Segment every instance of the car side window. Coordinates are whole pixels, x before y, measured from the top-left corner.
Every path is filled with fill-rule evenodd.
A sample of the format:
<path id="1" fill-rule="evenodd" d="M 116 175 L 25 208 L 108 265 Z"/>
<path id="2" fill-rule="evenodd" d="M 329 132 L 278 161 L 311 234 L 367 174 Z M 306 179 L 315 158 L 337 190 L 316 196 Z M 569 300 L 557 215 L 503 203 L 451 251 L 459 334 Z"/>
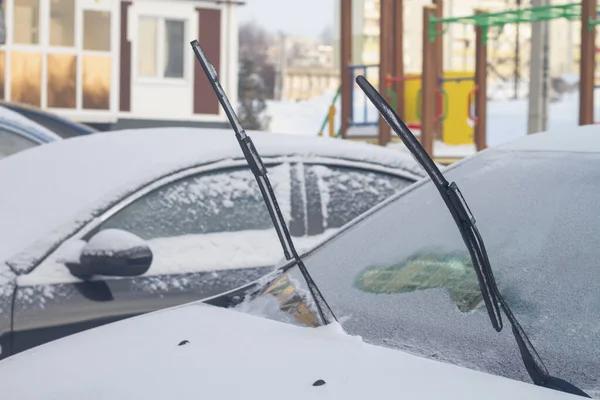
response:
<path id="1" fill-rule="evenodd" d="M 39 144 L 32 140 L 7 130 L 0 127 L 0 159 L 8 156 L 38 145 Z"/>
<path id="2" fill-rule="evenodd" d="M 134 234 L 145 240 L 191 235 L 271 229 L 272 225 L 269 215 L 254 177 L 248 167 L 240 167 L 199 174 L 170 183 L 146 194 L 108 218 L 98 229 L 121 229 Z M 271 179 L 275 190 L 286 191 L 285 187 L 289 185 L 289 165 L 279 165 L 269 169 L 271 175 L 280 175 Z M 289 193 L 282 193 L 282 201 L 289 200 Z"/>
<path id="3" fill-rule="evenodd" d="M 344 166 L 312 164 L 305 167 L 308 205 L 309 214 L 308 219 L 310 231 L 316 234 L 320 229 L 325 230 L 333 228 L 339 228 L 389 197 L 413 183 L 410 179 L 381 172 L 354 167 Z"/>
<path id="4" fill-rule="evenodd" d="M 214 277 L 220 277 L 223 270 L 243 270 L 273 267 L 283 256 L 272 222 L 255 179 L 248 167 L 244 166 L 201 173 L 169 183 L 142 196 L 114 214 L 101 224 L 97 229 L 120 229 L 136 235 L 147 242 L 153 254 L 153 261 L 147 275 L 164 275 L 213 271 Z M 288 223 L 293 219 L 290 191 L 290 164 L 283 163 L 278 165 L 268 165 L 269 177 L 283 213 Z M 243 279 L 234 283 L 232 287 L 245 283 Z M 252 275 L 253 280 L 258 276 Z"/>

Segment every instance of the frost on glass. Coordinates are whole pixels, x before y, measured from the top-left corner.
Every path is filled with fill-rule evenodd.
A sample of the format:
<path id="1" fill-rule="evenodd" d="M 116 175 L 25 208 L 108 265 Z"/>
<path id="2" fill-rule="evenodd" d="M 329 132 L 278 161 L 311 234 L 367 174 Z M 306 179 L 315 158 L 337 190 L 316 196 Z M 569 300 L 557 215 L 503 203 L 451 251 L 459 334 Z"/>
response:
<path id="1" fill-rule="evenodd" d="M 309 206 L 311 201 L 315 202 L 320 198 L 323 228 L 338 228 L 360 215 L 384 200 L 410 185 L 412 181 L 387 174 L 345 167 L 316 165 L 307 166 L 308 181 L 312 183 L 307 185 Z"/>
<path id="2" fill-rule="evenodd" d="M 447 179 L 457 182 L 475 217 L 484 240 L 499 290 L 517 317 L 551 373 L 569 381 L 589 393 L 598 393 L 600 389 L 600 282 L 598 275 L 600 224 L 598 196 L 600 192 L 600 158 L 597 154 L 555 153 L 507 153 L 486 153 L 447 172 Z M 505 377 L 530 382 L 509 324 L 504 317 L 504 330 L 499 333 L 495 331 L 476 291 L 477 283 L 465 245 L 451 215 L 430 181 L 404 194 L 330 240 L 318 250 L 306 256 L 303 261 L 347 333 L 360 336 L 367 342 L 399 349 L 433 359 L 447 362 Z M 293 268 L 287 273 L 293 275 L 298 272 Z"/>
<path id="3" fill-rule="evenodd" d="M 102 225 L 100 229 L 115 228 L 127 231 L 147 240 L 186 235 L 271 229 L 272 223 L 255 179 L 250 170 L 246 168 L 240 168 L 203 174 L 172 183 L 148 194 L 118 212 Z M 290 213 L 289 188 L 289 165 L 285 164 L 269 168 L 269 176 L 284 215 L 289 221 Z"/>

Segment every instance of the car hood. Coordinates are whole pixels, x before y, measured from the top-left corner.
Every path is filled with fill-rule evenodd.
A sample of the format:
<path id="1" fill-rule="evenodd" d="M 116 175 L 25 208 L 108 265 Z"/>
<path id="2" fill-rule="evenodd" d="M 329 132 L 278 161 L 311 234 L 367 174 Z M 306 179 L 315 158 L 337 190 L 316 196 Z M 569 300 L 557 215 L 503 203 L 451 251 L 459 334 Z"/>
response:
<path id="1" fill-rule="evenodd" d="M 303 328 L 200 303 L 194 303 L 117 322 L 57 340 L 0 361 L 0 385 L 4 397 L 23 400 L 40 398 L 68 400 L 91 399 L 189 399 L 210 398 L 227 400 L 250 399 L 363 399 L 367 398 L 452 399 L 567 399 L 576 397 L 529 384 L 487 374 L 364 343 L 360 338 L 346 335 L 338 323 L 320 328 Z M 314 385 L 321 379 L 324 385 Z"/>

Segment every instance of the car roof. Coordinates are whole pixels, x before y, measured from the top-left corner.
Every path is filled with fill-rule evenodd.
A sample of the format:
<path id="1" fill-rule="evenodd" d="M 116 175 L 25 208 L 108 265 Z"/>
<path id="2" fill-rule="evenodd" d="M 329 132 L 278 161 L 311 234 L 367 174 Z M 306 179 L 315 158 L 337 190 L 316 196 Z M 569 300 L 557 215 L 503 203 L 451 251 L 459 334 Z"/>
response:
<path id="1" fill-rule="evenodd" d="M 534 400 L 577 399 L 573 395 L 469 369 L 366 343 L 358 337 L 348 335 L 337 322 L 320 328 L 299 327 L 236 311 L 197 303 L 193 303 L 131 318 L 68 336 L 12 356 L 0 361 L 0 386 L 7 397 L 23 400 L 43 398 L 48 392 L 63 400 L 90 398 L 90 387 L 99 398 L 151 400 L 169 398 L 185 399 L 214 398 L 229 400 L 244 398 L 311 400 L 331 399 L 402 398 L 427 400 L 440 399 L 478 399 L 501 400 L 515 398 Z"/>
<path id="2" fill-rule="evenodd" d="M 181 170 L 222 160 L 244 159 L 232 130 L 226 129 L 179 128 L 155 128 L 104 132 L 62 140 L 15 154 L 0 161 L 0 182 L 4 191 L 0 201 L 0 262 L 12 257 L 9 264 L 16 270 L 26 271 L 40 257 L 45 256 L 46 252 L 115 201 L 157 179 Z M 344 160 L 370 163 L 393 170 L 415 180 L 425 174 L 409 154 L 376 146 L 335 139 L 257 132 L 250 132 L 258 150 L 264 157 L 296 156 L 309 157 L 328 157 Z"/>
<path id="3" fill-rule="evenodd" d="M 17 131 L 24 136 L 39 143 L 47 143 L 59 140 L 63 139 L 62 138 L 47 128 L 13 110 L 0 105 L 0 126 L 5 125 Z"/>
<path id="4" fill-rule="evenodd" d="M 498 151 L 525 151 L 548 152 L 575 152 L 596 153 L 600 153 L 600 125 L 591 125 L 577 126 L 568 131 L 560 130 L 550 130 L 546 132 L 528 135 L 522 138 L 495 147 L 491 150 Z"/>

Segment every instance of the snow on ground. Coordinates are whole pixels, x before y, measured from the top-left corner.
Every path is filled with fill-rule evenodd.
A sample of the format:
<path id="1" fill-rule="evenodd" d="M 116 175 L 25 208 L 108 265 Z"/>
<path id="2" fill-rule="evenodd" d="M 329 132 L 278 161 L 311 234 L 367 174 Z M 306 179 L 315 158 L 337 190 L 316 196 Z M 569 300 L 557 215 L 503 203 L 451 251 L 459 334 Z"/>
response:
<path id="1" fill-rule="evenodd" d="M 269 130 L 274 132 L 307 135 L 316 135 L 321 127 L 334 94 L 330 91 L 320 96 L 310 100 L 297 102 L 293 101 L 269 102 L 267 111 L 272 118 Z M 492 90 L 495 99 L 488 101 L 487 141 L 489 148 L 526 136 L 527 124 L 528 103 L 527 99 L 513 100 L 505 97 L 510 96 L 511 90 Z M 565 93 L 561 100 L 549 104 L 549 113 L 548 130 L 562 130 L 567 131 L 578 126 L 579 92 Z M 365 99 L 359 89 L 355 91 L 354 108 L 355 121 L 364 121 L 365 109 L 368 122 L 377 119 L 377 111 L 370 103 L 365 105 Z M 462 156 L 474 152 L 474 145 L 449 146 L 442 143 L 435 143 L 435 156 Z M 372 126 L 355 128 L 355 134 L 362 134 L 376 131 L 376 127 Z M 336 119 L 336 129 L 338 129 L 340 121 L 339 109 L 340 103 L 338 98 L 336 105 L 337 110 Z M 595 90 L 595 97 L 596 105 L 600 103 L 600 90 Z M 596 118 L 600 119 L 600 105 L 596 109 Z M 324 135 L 328 134 L 327 125 L 324 130 Z M 392 147 L 398 147 L 393 143 Z"/>

